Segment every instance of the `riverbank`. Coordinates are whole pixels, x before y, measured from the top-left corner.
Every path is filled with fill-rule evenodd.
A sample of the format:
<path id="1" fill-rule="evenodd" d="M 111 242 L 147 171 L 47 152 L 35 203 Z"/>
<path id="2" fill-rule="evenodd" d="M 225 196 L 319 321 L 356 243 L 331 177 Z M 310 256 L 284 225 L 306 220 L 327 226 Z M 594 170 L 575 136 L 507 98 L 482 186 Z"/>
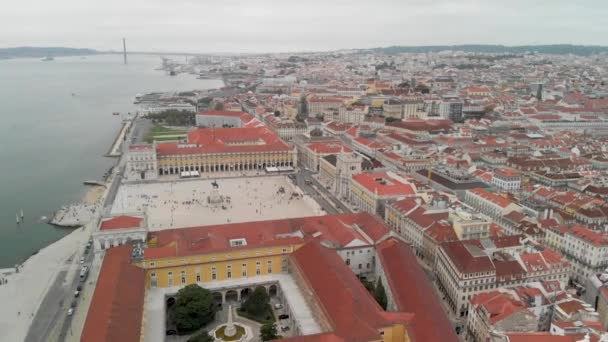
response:
<path id="1" fill-rule="evenodd" d="M 121 147 L 125 139 L 126 134 L 128 133 L 131 126 L 135 119 L 136 119 L 137 115 L 132 119 L 122 121 L 124 122 L 110 149 L 105 156 L 108 157 L 117 157 L 121 156 Z"/>
<path id="2" fill-rule="evenodd" d="M 56 279 L 61 272 L 68 273 L 78 266 L 78 248 L 85 245 L 91 233 L 92 225 L 75 230 L 61 239 L 37 252 L 16 268 L 4 269 L 5 273 L 0 276 L 5 279 L 6 283 L 0 286 L 0 300 L 3 304 L 0 308 L 0 341 L 23 341 L 27 333 L 32 320 L 49 288 L 54 284 Z M 67 310 L 69 303 L 63 303 Z"/>
<path id="3" fill-rule="evenodd" d="M 50 289 L 67 286 L 80 268 L 79 257 L 83 254 L 85 246 L 96 226 L 96 219 L 89 222 L 46 247 L 42 248 L 16 267 L 0 269 L 0 278 L 6 281 L 0 288 L 0 300 L 3 304 L 0 308 L 0 341 L 24 341 L 33 320 L 40 306 Z M 103 202 L 108 193 L 108 186 L 90 186 L 82 198 L 82 203 L 93 208 L 92 218 L 98 217 L 103 207 Z M 66 314 L 70 303 L 59 303 L 65 308 Z"/>

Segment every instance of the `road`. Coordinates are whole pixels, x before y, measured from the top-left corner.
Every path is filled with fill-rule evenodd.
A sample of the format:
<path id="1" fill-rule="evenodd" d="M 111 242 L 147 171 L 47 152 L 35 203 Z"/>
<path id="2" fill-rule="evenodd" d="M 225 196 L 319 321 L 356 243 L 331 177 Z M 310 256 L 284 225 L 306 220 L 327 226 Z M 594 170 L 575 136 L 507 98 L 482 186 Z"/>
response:
<path id="1" fill-rule="evenodd" d="M 304 191 L 304 193 L 313 198 L 328 214 L 348 213 L 351 211 L 332 194 L 315 181 L 312 177 L 313 172 L 305 169 L 299 169 L 295 176 L 296 185 Z M 306 184 L 306 179 L 312 179 L 312 184 Z"/>
<path id="2" fill-rule="evenodd" d="M 418 260 L 418 263 L 425 273 L 429 281 L 442 308 L 458 335 L 459 340 L 464 341 L 465 334 L 463 332 L 465 323 L 467 323 L 463 319 L 456 317 L 456 315 L 452 313 L 451 309 L 448 304 L 444 294 L 439 290 L 437 283 L 437 277 L 432 268 L 426 264 L 422 260 Z M 461 332 L 458 334 L 458 330 Z"/>
<path id="3" fill-rule="evenodd" d="M 26 342 L 59 341 L 64 341 L 71 321 L 71 317 L 67 316 L 67 312 L 73 300 L 78 304 L 79 300 L 73 296 L 80 282 L 79 276 L 80 268 L 79 260 L 83 253 L 84 248 L 79 248 L 65 263 L 64 270 L 59 272 L 40 305 L 33 320 L 25 340 Z M 93 257 L 93 252 L 91 251 L 85 255 L 85 265 L 90 265 Z M 79 310 L 77 304 L 75 310 Z"/>
<path id="4" fill-rule="evenodd" d="M 131 131 L 131 144 L 140 144 L 145 143 L 144 139 L 147 132 L 150 131 L 153 125 L 151 121 L 145 118 L 137 117 L 133 123 Z"/>

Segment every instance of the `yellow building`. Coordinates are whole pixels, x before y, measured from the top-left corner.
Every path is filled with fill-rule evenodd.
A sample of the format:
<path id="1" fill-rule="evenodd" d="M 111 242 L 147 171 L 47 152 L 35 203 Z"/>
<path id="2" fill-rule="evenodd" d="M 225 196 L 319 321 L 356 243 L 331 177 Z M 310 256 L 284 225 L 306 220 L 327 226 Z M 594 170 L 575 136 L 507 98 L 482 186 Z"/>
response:
<path id="1" fill-rule="evenodd" d="M 143 255 L 126 245 L 108 249 L 104 258 L 81 340 L 89 342 L 115 341 L 120 342 L 143 340 L 145 331 L 155 322 L 143 307 L 163 296 L 160 302 L 169 301 L 177 290 L 189 284 L 197 284 L 212 291 L 215 300 L 221 291 L 221 301 L 227 300 L 231 291 L 239 301 L 243 287 L 266 286 L 271 293 L 273 285 L 278 293 L 286 276 L 297 289 L 280 289 L 280 300 L 290 317 L 295 316 L 288 300 L 299 296 L 309 311 L 304 318 L 309 326 L 312 318 L 318 325 L 314 334 L 302 334 L 297 316 L 280 322 L 291 325 L 292 337 L 285 339 L 294 342 L 317 341 L 363 341 L 404 342 L 434 340 L 438 336 L 449 342 L 457 340 L 447 319 L 440 313 L 441 307 L 434 295 L 426 277 L 406 244 L 394 238 L 380 219 L 367 213 L 359 213 L 253 222 L 175 229 L 149 233 Z M 388 302 L 386 310 L 381 307 L 357 277 L 348 261 L 368 255 L 377 264 L 375 276 L 385 284 Z M 268 274 L 282 273 L 272 279 Z"/>
<path id="2" fill-rule="evenodd" d="M 246 127 L 244 128 L 220 128 L 216 129 L 210 128 L 198 129 L 189 133 L 187 143 L 161 143 L 156 145 L 156 151 L 158 170 L 159 175 L 172 174 L 178 174 L 184 171 L 197 171 L 201 173 L 236 171 L 262 170 L 267 167 L 293 167 L 297 161 L 297 154 L 295 148 L 291 148 L 275 133 L 265 127 Z"/>

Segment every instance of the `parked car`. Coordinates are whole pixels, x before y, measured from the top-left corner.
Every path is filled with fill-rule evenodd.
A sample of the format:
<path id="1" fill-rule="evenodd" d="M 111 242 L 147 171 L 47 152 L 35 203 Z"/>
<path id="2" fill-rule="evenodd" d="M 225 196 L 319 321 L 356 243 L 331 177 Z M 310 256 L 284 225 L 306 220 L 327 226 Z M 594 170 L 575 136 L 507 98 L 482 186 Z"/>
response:
<path id="1" fill-rule="evenodd" d="M 274 305 L 275 309 L 282 309 L 283 307 L 284 306 L 280 303 L 278 303 Z"/>
<path id="2" fill-rule="evenodd" d="M 289 319 L 289 315 L 287 314 L 282 314 L 278 316 L 279 320 Z"/>
<path id="3" fill-rule="evenodd" d="M 68 309 L 67 315 L 70 316 L 72 316 L 74 312 L 74 308 L 69 308 L 71 309 Z"/>
<path id="4" fill-rule="evenodd" d="M 74 294 L 74 297 L 77 297 L 75 298 L 79 297 L 80 291 L 78 290 L 76 290 Z"/>
<path id="5" fill-rule="evenodd" d="M 77 287 L 77 291 L 82 291 L 82 285 L 78 285 Z"/>
<path id="6" fill-rule="evenodd" d="M 288 331 L 290 330 L 289 326 L 283 325 L 280 327 L 281 331 Z"/>
<path id="7" fill-rule="evenodd" d="M 84 264 L 85 260 L 85 258 L 83 257 L 81 257 L 79 262 L 82 266 Z"/>

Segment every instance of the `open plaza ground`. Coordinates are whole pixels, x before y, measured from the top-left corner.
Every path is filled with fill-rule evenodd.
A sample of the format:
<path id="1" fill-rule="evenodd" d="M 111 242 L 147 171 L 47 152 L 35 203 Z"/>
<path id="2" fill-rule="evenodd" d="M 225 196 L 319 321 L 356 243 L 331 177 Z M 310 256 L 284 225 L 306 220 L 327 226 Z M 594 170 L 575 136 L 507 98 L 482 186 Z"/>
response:
<path id="1" fill-rule="evenodd" d="M 264 177 L 204 179 L 172 181 L 149 183 L 121 184 L 111 210 L 111 215 L 129 214 L 133 215 L 146 213 L 150 230 L 159 230 L 183 227 L 242 222 L 322 215 L 323 211 L 313 199 L 307 196 L 285 176 L 262 176 Z"/>

